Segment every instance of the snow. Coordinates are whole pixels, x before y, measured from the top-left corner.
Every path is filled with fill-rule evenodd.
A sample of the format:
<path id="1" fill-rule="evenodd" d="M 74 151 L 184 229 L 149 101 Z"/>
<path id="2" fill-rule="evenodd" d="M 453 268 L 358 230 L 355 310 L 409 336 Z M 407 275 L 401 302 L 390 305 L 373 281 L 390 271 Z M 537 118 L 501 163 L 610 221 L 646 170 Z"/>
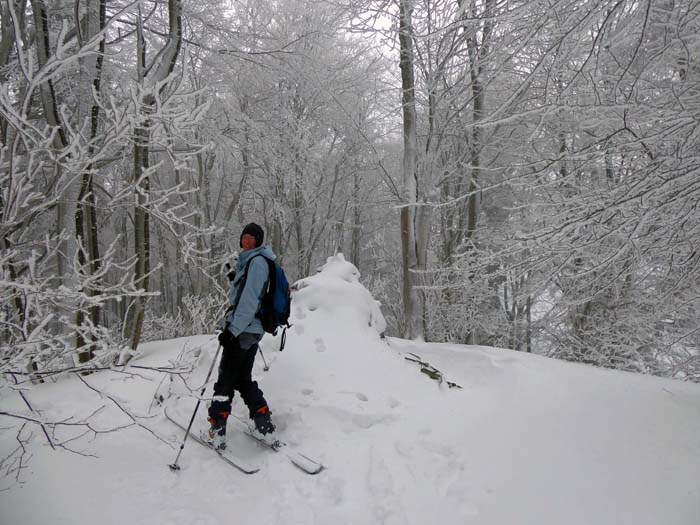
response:
<path id="1" fill-rule="evenodd" d="M 260 472 L 250 476 L 240 473 L 192 440 L 187 442 L 176 473 L 167 467 L 176 457 L 183 433 L 166 420 L 155 396 L 184 420 L 188 420 L 218 347 L 214 334 L 144 344 L 132 366 L 194 366 L 194 371 L 178 376 L 136 368 L 65 377 L 39 385 L 25 385 L 24 393 L 46 422 L 89 420 L 94 430 L 124 429 L 79 437 L 65 445 L 75 452 L 51 449 L 39 427 L 28 423 L 20 436 L 34 435 L 25 446 L 30 455 L 22 472 L 0 478 L 0 523 L 7 524 L 251 524 L 375 524 L 472 523 L 481 525 L 700 524 L 700 385 L 593 368 L 502 349 L 416 342 L 381 337 L 385 324 L 376 302 L 360 283 L 357 269 L 337 255 L 316 275 L 300 281 L 293 296 L 292 324 L 283 353 L 277 351 L 280 340 L 267 336 L 262 345 L 269 372 L 258 358 L 255 374 L 271 406 L 280 437 L 326 465 L 323 472 L 313 477 L 295 469 L 282 453 L 274 454 L 240 435 L 229 435 L 229 446 L 262 467 Z M 3 416 L 0 420 L 0 457 L 6 457 L 18 447 L 17 435 L 23 421 Z M 15 390 L 1 389 L 0 411 L 34 417 Z M 415 353 L 463 388 L 450 388 L 422 373 L 419 365 L 406 359 Z M 55 442 L 84 433 L 84 426 L 57 429 Z M 203 402 L 194 429 L 205 426 Z M 238 397 L 233 409 L 241 417 L 247 413 Z M 137 417 L 137 427 L 116 403 Z"/>

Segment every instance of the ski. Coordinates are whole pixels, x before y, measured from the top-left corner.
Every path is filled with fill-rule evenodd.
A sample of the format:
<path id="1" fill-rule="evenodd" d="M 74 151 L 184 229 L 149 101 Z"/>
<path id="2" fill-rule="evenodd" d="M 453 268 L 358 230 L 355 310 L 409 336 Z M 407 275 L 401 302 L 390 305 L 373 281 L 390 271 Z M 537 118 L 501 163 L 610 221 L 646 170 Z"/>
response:
<path id="1" fill-rule="evenodd" d="M 233 455 L 227 450 L 222 450 L 215 448 L 210 444 L 203 440 L 197 435 L 191 431 L 187 434 L 197 442 L 208 449 L 214 452 L 227 463 L 245 474 L 253 474 L 259 471 L 259 467 L 253 466 L 238 458 Z M 187 427 L 168 414 L 167 408 L 165 408 L 164 412 L 167 419 L 184 431 L 187 431 Z"/>
<path id="2" fill-rule="evenodd" d="M 260 435 L 257 435 L 249 426 L 247 422 L 234 414 L 231 414 L 228 419 L 229 425 L 233 421 L 245 435 L 254 440 L 262 446 L 276 452 L 284 452 L 287 457 L 293 465 L 308 474 L 315 475 L 321 472 L 325 468 L 323 464 L 297 451 L 291 446 L 284 442 L 276 438 L 266 439 Z"/>

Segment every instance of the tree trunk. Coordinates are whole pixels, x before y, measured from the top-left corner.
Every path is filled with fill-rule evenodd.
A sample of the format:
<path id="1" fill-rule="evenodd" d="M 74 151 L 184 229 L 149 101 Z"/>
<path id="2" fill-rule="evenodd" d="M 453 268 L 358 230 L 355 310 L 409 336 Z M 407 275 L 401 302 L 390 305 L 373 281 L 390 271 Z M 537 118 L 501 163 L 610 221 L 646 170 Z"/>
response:
<path id="1" fill-rule="evenodd" d="M 181 18 L 181 0 L 168 0 L 169 28 L 168 39 L 164 47 L 158 54 L 159 62 L 157 67 L 152 67 L 146 75 L 146 50 L 141 16 L 137 28 L 138 47 L 137 45 L 139 77 L 141 85 L 141 104 L 137 109 L 141 117 L 135 129 L 134 148 L 134 175 L 133 179 L 137 193 L 137 200 L 134 211 L 134 246 L 136 258 L 135 277 L 135 285 L 146 293 L 149 288 L 150 258 L 150 214 L 147 207 L 150 190 L 149 167 L 149 151 L 151 124 L 150 116 L 155 111 L 158 97 L 167 87 L 167 78 L 172 73 L 180 50 L 182 37 Z M 134 302 L 127 326 L 127 333 L 132 349 L 136 350 L 140 341 L 145 311 L 145 302 L 143 297 L 139 297 Z"/>
<path id="2" fill-rule="evenodd" d="M 297 245 L 297 276 L 302 278 L 305 274 L 305 266 L 306 254 L 304 238 L 303 219 L 304 198 L 303 193 L 303 176 L 302 171 L 299 165 L 301 155 L 297 154 L 295 161 L 295 174 L 293 188 L 294 222 L 294 228 Z"/>
<path id="3" fill-rule="evenodd" d="M 57 240 L 57 247 L 55 259 L 55 286 L 59 287 L 65 285 L 66 273 L 66 257 L 68 257 L 69 248 L 64 241 L 63 232 L 72 230 L 72 215 L 69 210 L 77 198 L 78 188 L 73 188 L 73 184 L 65 185 L 60 183 L 64 173 L 62 162 L 54 162 L 52 166 L 52 176 L 55 187 L 66 188 L 63 193 L 63 198 L 58 200 L 56 206 L 56 213 L 55 236 Z M 66 150 L 68 143 L 65 130 L 58 111 L 59 106 L 52 78 L 48 77 L 39 84 L 39 93 L 45 119 L 48 126 L 56 130 L 53 136 L 53 147 L 57 153 Z M 37 62 L 40 69 L 48 63 L 51 56 L 50 32 L 48 11 L 45 0 L 31 0 L 31 4 L 36 33 L 35 37 Z M 57 320 L 52 324 L 56 333 L 65 332 L 65 326 Z M 70 315 L 68 311 L 62 311 L 60 315 Z"/>
<path id="4" fill-rule="evenodd" d="M 75 216 L 76 237 L 78 242 L 78 259 L 81 267 L 81 271 L 85 271 L 87 262 L 89 261 L 89 273 L 94 276 L 100 269 L 100 257 L 97 226 L 96 207 L 96 199 L 93 181 L 95 166 L 91 163 L 86 166 L 82 176 L 80 191 Z M 94 1 L 88 4 L 87 23 L 87 40 L 104 30 L 106 21 L 106 0 L 99 0 L 96 10 Z M 92 76 L 92 91 L 96 96 L 100 95 L 101 87 L 102 67 L 105 48 L 105 36 L 101 37 L 93 72 L 89 71 Z M 99 114 L 100 106 L 97 101 L 93 101 L 90 113 L 91 125 L 89 152 L 89 159 L 94 154 L 99 124 Z M 100 306 L 93 306 L 90 310 L 91 323 L 95 326 L 100 325 Z M 93 348 L 79 354 L 79 362 L 85 362 L 93 357 Z M 84 322 L 84 312 L 80 309 L 76 315 L 76 324 L 79 328 Z M 81 347 L 85 342 L 79 329 L 76 338 L 77 346 Z M 90 296 L 94 296 L 98 293 L 93 287 L 85 291 Z M 97 25 L 95 25 L 95 17 L 97 17 Z"/>
<path id="5" fill-rule="evenodd" d="M 361 210 L 360 193 L 361 179 L 358 173 L 357 169 L 354 170 L 353 189 L 353 218 L 351 238 L 351 260 L 356 268 L 360 269 L 360 244 L 362 227 L 361 226 Z"/>
<path id="6" fill-rule="evenodd" d="M 10 13 L 9 2 L 3 2 L 1 6 L 1 26 L 2 30 L 0 42 L 0 84 L 7 82 L 9 70 L 8 64 L 11 52 L 16 44 L 15 40 L 21 40 L 24 36 L 15 34 L 15 28 Z M 0 115 L 0 144 L 8 149 L 9 162 L 12 166 L 13 148 L 10 144 L 12 133 L 8 131 L 8 120 Z M 13 9 L 19 20 L 17 24 L 22 31 L 25 27 L 26 0 L 10 0 L 13 4 Z M 25 306 L 20 293 L 13 293 L 13 301 L 19 325 L 23 325 L 25 321 Z M 11 257 L 6 257 L 4 267 L 12 282 L 16 282 L 18 277 L 16 265 Z M 8 236 L 4 234 L 0 237 L 0 252 L 8 253 L 12 247 L 12 242 Z M 5 213 L 5 203 L 0 192 L 0 217 Z"/>
<path id="7" fill-rule="evenodd" d="M 483 83 L 484 68 L 483 64 L 485 56 L 489 53 L 490 40 L 494 23 L 491 17 L 494 9 L 494 0 L 485 0 L 481 14 L 484 21 L 479 31 L 475 32 L 467 38 L 467 44 L 472 102 L 471 146 L 470 173 L 468 188 L 466 236 L 468 250 L 478 247 L 477 228 L 481 203 L 480 181 L 481 161 L 481 151 L 484 145 L 483 131 L 481 125 L 485 110 L 485 93 Z M 467 344 L 480 344 L 479 333 L 473 329 L 468 336 Z M 465 0 L 458 2 L 461 8 L 464 4 Z M 463 12 L 469 17 L 468 9 Z M 482 43 L 477 42 L 480 34 Z"/>
<path id="8" fill-rule="evenodd" d="M 420 294 L 416 288 L 419 266 L 415 223 L 417 196 L 416 166 L 417 160 L 416 114 L 412 24 L 412 0 L 399 0 L 400 27 L 399 32 L 400 54 L 400 66 L 402 82 L 403 126 L 404 151 L 403 156 L 403 203 L 400 214 L 403 274 L 404 337 L 411 339 L 422 338 L 424 333 L 422 315 L 423 307 Z"/>
<path id="9" fill-rule="evenodd" d="M 9 61 L 10 55 L 15 45 L 15 40 L 23 38 L 19 35 L 15 35 L 15 28 L 10 13 L 9 2 L 12 2 L 14 12 L 19 19 L 18 24 L 20 28 L 24 28 L 24 22 L 26 7 L 26 0 L 10 0 L 7 2 L 2 2 L 0 9 L 1 22 L 0 55 L 0 84 L 6 83 L 8 79 L 8 74 L 11 69 L 7 67 Z M 8 123 L 4 117 L 0 116 L 0 144 L 8 146 L 8 135 L 7 131 Z"/>

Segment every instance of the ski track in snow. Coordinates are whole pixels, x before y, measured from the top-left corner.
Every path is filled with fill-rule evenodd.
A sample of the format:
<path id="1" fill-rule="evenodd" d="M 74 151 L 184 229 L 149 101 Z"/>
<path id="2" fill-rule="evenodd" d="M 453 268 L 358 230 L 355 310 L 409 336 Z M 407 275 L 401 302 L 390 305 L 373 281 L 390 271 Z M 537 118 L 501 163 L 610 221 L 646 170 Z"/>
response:
<path id="1" fill-rule="evenodd" d="M 387 463 L 387 455 L 384 450 L 386 443 L 377 443 L 370 448 L 369 455 L 369 465 L 367 476 L 368 501 L 372 502 L 371 507 L 373 522 L 385 525 L 402 525 L 409 521 L 405 513 L 399 496 L 400 492 L 396 485 L 392 471 Z"/>

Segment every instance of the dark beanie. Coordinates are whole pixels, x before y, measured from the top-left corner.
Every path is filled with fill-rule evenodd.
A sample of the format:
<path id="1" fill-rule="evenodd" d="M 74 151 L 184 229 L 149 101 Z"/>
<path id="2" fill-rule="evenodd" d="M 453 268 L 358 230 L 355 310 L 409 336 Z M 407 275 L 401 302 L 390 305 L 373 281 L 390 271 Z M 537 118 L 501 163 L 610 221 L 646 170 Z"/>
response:
<path id="1" fill-rule="evenodd" d="M 243 235 L 248 234 L 254 237 L 256 242 L 256 247 L 260 247 L 263 243 L 264 237 L 264 232 L 262 228 L 258 225 L 254 223 L 248 223 L 244 228 L 241 234 L 239 243 L 242 248 L 242 239 Z"/>

